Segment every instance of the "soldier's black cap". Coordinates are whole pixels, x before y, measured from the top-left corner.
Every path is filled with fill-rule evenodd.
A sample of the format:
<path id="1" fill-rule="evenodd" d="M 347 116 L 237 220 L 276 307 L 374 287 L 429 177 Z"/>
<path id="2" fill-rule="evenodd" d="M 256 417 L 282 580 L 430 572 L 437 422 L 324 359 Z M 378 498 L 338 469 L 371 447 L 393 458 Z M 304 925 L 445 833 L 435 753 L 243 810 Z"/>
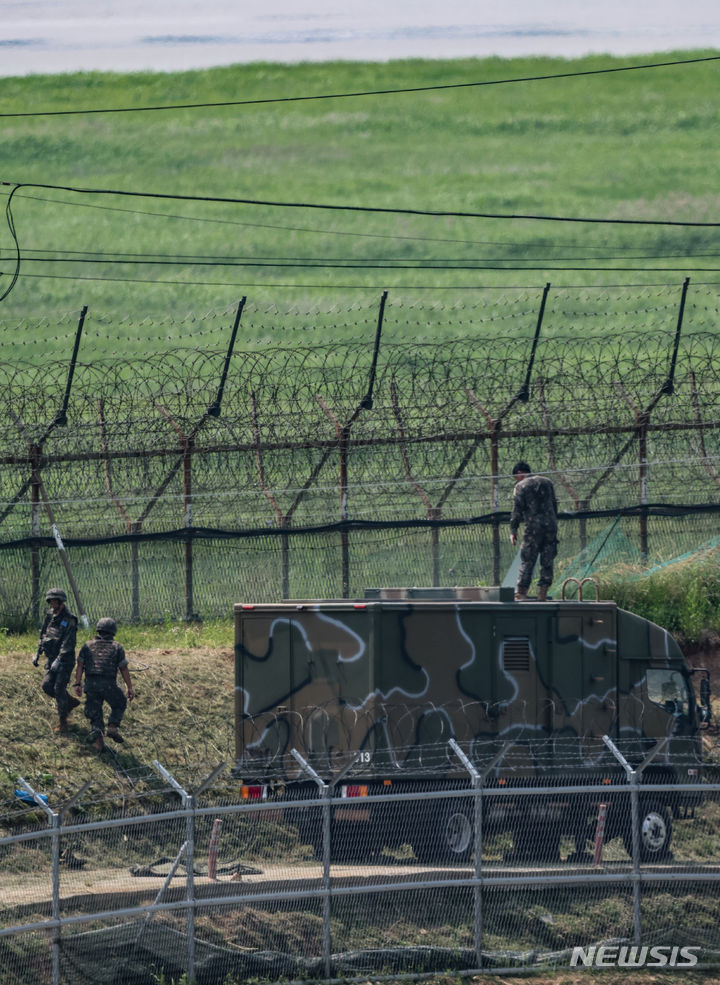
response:
<path id="1" fill-rule="evenodd" d="M 523 461 L 520 461 L 514 465 L 511 475 L 515 476 L 519 473 L 524 473 L 531 474 L 531 470 L 529 464 Z"/>

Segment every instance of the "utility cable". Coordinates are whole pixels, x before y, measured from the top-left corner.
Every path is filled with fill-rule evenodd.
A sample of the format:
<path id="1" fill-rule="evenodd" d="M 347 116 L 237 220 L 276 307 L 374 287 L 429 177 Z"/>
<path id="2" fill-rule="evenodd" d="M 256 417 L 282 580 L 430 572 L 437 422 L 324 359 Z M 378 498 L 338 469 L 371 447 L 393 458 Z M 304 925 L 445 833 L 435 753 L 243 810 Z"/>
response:
<path id="1" fill-rule="evenodd" d="M 11 207 L 12 199 L 19 186 L 17 184 L 11 191 L 6 204 L 6 217 L 9 230 L 15 246 L 15 267 L 8 286 L 0 295 L 0 301 L 4 300 L 12 290 L 16 283 L 20 272 L 21 255 Z"/>
<path id="2" fill-rule="evenodd" d="M 610 266 L 572 265 L 552 263 L 539 263 L 537 258 L 509 260 L 481 261 L 406 260 L 396 261 L 364 259 L 316 260 L 288 259 L 246 260 L 184 260 L 162 259 L 131 260 L 127 259 L 100 260 L 91 258 L 78 258 L 54 261 L 50 259 L 25 257 L 26 262 L 52 262 L 119 265 L 126 264 L 141 264 L 145 266 L 198 266 L 244 268 L 312 269 L 385 270 L 482 271 L 525 270 L 529 271 L 648 272 L 685 272 L 690 267 L 687 263 L 680 266 L 636 266 L 616 265 Z M 691 266 L 693 271 L 708 273 L 720 272 L 720 267 L 703 267 Z"/>
<path id="3" fill-rule="evenodd" d="M 161 284 L 185 287 L 213 287 L 228 288 L 237 291 L 240 285 L 244 291 L 251 288 L 268 289 L 291 288 L 295 289 L 370 290 L 377 293 L 379 289 L 377 284 L 322 282 L 309 283 L 292 281 L 279 282 L 261 281 L 257 282 L 237 281 L 214 281 L 187 279 L 146 278 L 23 273 L 24 278 L 95 282 L 102 283 L 121 283 L 155 285 Z M 391 287 L 395 290 L 418 291 L 446 291 L 450 290 L 480 292 L 488 290 L 513 290 L 534 291 L 538 289 L 538 284 L 481 284 L 393 283 Z M 610 283 L 595 285 L 572 283 L 554 283 L 553 288 L 568 290 L 588 290 L 594 288 L 598 290 L 637 288 L 641 289 L 654 288 L 665 289 L 674 285 L 666 281 Z M 627 268 L 628 273 L 652 273 L 656 274 L 668 272 L 665 268 Z M 499 267 L 486 269 L 493 272 L 536 272 L 531 268 L 521 268 Z M 720 282 L 715 281 L 694 281 L 694 287 L 717 288 Z M 599 272 L 612 273 L 623 272 L 615 268 L 599 268 Z M 678 268 L 677 272 L 686 273 L 688 268 Z M 584 273 L 589 269 L 583 267 L 576 270 Z M 537 268 L 544 272 L 549 268 Z M 573 268 L 567 268 L 566 272 L 572 272 Z M 0 278 L 4 275 L 0 269 Z M 710 272 L 717 272 L 713 267 Z"/>
<path id="4" fill-rule="evenodd" d="M 513 254 L 502 256 L 446 257 L 407 257 L 403 258 L 382 256 L 363 257 L 343 256 L 275 256 L 269 255 L 237 256 L 202 254 L 189 255 L 177 254 L 58 250 L 24 248 L 23 257 L 26 262 L 55 264 L 60 263 L 93 263 L 109 265 L 128 264 L 171 265 L 203 265 L 236 266 L 264 264 L 281 266 L 299 264 L 335 265 L 342 264 L 361 268 L 365 265 L 387 264 L 391 270 L 396 266 L 412 268 L 427 266 L 453 269 L 452 265 L 473 264 L 472 270 L 479 264 L 496 263 L 513 263 L 522 264 L 543 262 L 552 263 L 567 261 L 586 263 L 604 260 L 609 261 L 717 259 L 720 254 L 716 252 L 704 253 L 684 252 L 627 255 L 620 253 L 593 254 L 585 256 L 517 256 Z M 521 250 L 524 244 L 517 244 Z M 530 245 L 528 251 L 536 248 Z"/>
<path id="5" fill-rule="evenodd" d="M 245 228 L 280 230 L 284 233 L 291 232 L 298 232 L 329 236 L 338 236 L 362 239 L 371 239 L 433 243 L 443 243 L 478 247 L 493 246 L 518 246 L 517 241 L 492 241 L 447 237 L 415 236 L 396 234 L 373 233 L 271 223 L 259 223 L 215 217 L 195 216 L 164 212 L 159 212 L 82 202 L 70 202 L 66 200 L 47 198 L 39 196 L 21 194 L 17 197 L 24 200 L 63 205 L 75 208 L 86 208 L 132 215 L 174 219 L 195 222 L 230 225 Z M 559 243 L 520 243 L 525 249 L 585 249 L 587 244 Z M 639 248 L 634 246 L 614 246 L 614 250 L 627 250 Z"/>
<path id="6" fill-rule="evenodd" d="M 15 268 L 8 286 L 0 295 L 0 302 L 10 294 L 19 277 L 21 262 L 21 253 L 12 213 L 12 199 L 20 188 L 33 188 L 68 192 L 78 194 L 113 195 L 126 197 L 181 201 L 192 201 L 223 204 L 256 205 L 281 208 L 308 208 L 322 210 L 394 215 L 422 215 L 430 217 L 455 217 L 512 220 L 525 220 L 618 225 L 671 226 L 714 228 L 720 226 L 720 222 L 705 222 L 670 220 L 608 219 L 593 217 L 573 217 L 536 214 L 492 213 L 446 210 L 432 210 L 349 205 L 325 203 L 305 203 L 250 199 L 221 196 L 204 196 L 98 188 L 89 188 L 33 182 L 17 183 L 2 181 L 0 186 L 12 187 L 6 205 L 6 215 L 9 229 L 15 245 L 16 255 Z M 702 268 L 697 272 L 715 272 L 714 268 Z M 579 268 L 547 268 L 552 269 L 583 269 Z M 498 269 L 514 269 L 510 267 Z"/>
<path id="7" fill-rule="evenodd" d="M 11 112 L 0 112 L 0 118 L 16 118 L 121 113 L 130 113 L 261 105 L 303 102 L 321 100 L 415 93 L 555 80 L 688 65 L 719 60 L 720 54 L 689 59 L 682 59 L 644 64 L 637 64 L 543 75 L 514 77 L 505 79 L 455 83 L 444 83 L 431 85 L 310 95 L 273 97 L 254 99 L 215 101 L 196 103 L 173 104 L 138 107 L 102 107 L 98 108 Z"/>
<path id="8" fill-rule="evenodd" d="M 439 210 L 310 202 L 297 202 L 224 196 L 208 196 L 125 190 L 120 189 L 76 187 L 34 182 L 24 182 L 18 183 L 2 181 L 1 185 L 14 186 L 8 200 L 8 210 L 14 193 L 21 187 L 29 187 L 69 192 L 79 194 L 106 195 L 167 200 L 261 206 L 277 208 L 304 208 L 309 209 L 395 215 L 413 215 L 443 218 L 470 218 L 578 223 L 613 225 L 669 226 L 709 228 L 720 228 L 720 221 L 706 222 L 688 220 L 576 217 L 534 213 L 496 213 L 459 210 Z"/>

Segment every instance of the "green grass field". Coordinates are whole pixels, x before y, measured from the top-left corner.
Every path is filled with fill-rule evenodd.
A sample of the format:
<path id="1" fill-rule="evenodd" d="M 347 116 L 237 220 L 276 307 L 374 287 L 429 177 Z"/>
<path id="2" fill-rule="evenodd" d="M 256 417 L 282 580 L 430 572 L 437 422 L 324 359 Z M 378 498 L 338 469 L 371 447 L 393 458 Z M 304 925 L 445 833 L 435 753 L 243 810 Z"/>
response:
<path id="1" fill-rule="evenodd" d="M 675 397 L 661 402 L 652 419 L 693 420 L 688 367 L 699 367 L 702 417 L 710 422 L 716 401 L 716 229 L 701 226 L 574 223 L 364 211 L 360 208 L 713 223 L 718 217 L 717 61 L 618 71 L 625 67 L 713 54 L 688 52 L 641 58 L 511 59 L 241 66 L 180 74 L 90 74 L 1 79 L 0 204 L 12 194 L 12 217 L 22 259 L 17 283 L 0 305 L 0 366 L 6 399 L 39 436 L 59 408 L 80 308 L 89 305 L 66 431 L 56 430 L 47 448 L 99 449 L 99 399 L 103 398 L 111 451 L 176 441 L 157 404 L 191 427 L 214 398 L 238 298 L 248 295 L 220 420 L 205 425 L 198 440 L 253 442 L 247 390 L 256 393 L 262 442 L 307 441 L 336 433 L 315 399 L 320 392 L 339 417 L 349 416 L 366 390 L 381 291 L 389 290 L 373 415 L 361 415 L 352 438 L 397 431 L 387 380 L 397 383 L 406 434 L 441 434 L 449 427 L 486 427 L 482 413 L 468 404 L 467 386 L 496 413 L 523 382 L 544 284 L 552 281 L 541 341 L 533 384 L 542 376 L 554 423 L 567 426 L 633 422 L 629 399 L 645 407 L 668 373 L 683 278 L 691 278 Z M 200 526 L 263 525 L 276 519 L 258 485 L 254 458 L 230 454 L 195 471 L 193 522 Z M 103 469 L 80 461 L 44 474 L 64 537 L 127 529 L 108 496 Z M 351 510 L 356 518 L 427 515 L 395 455 L 373 448 L 367 456 L 353 449 Z M 683 439 L 669 447 L 656 438 L 651 453 L 672 463 L 655 469 L 651 493 L 657 501 L 704 500 L 713 493 L 699 455 Z M 166 474 L 165 462 L 145 457 L 113 464 L 114 487 L 136 519 Z M 285 510 L 311 474 L 315 458 L 266 453 L 265 468 Z M 420 444 L 408 454 L 413 475 L 437 496 L 462 456 Z M 585 444 L 558 443 L 558 467 L 599 468 L 614 460 L 616 445 L 590 433 Z M 311 524 L 337 518 L 336 469 L 332 458 L 315 493 L 303 500 L 294 522 Z M 647 603 L 663 623 L 694 637 L 718 621 L 700 587 L 675 623 L 652 597 Z M 444 511 L 485 513 L 488 465 L 479 453 L 478 463 Z M 16 261 L 11 226 L 0 224 L 0 294 L 8 290 Z M 386 582 L 402 552 L 388 540 L 366 550 Z M 448 561 L 463 582 L 477 580 L 477 553 L 457 548 Z M 1 592 L 27 606 L 25 558 L 16 581 L 7 560 Z M 512 427 L 542 428 L 542 409 L 536 399 L 513 409 Z M 699 525 L 658 553 L 665 558 L 706 541 L 707 530 Z M 11 503 L 26 476 L 24 463 L 0 477 L 3 504 Z M 182 492 L 177 477 L 167 519 L 154 509 L 157 528 L 178 527 Z M 306 204 L 289 207 L 153 198 L 152 194 Z M 7 453 L 25 454 L 26 439 L 8 415 L 4 420 Z M 27 534 L 27 515 L 16 509 L 4 522 L 5 539 Z M 269 584 L 278 559 L 253 565 L 254 589 Z M 521 453 L 543 463 L 548 451 L 543 437 L 523 445 Z M 622 486 L 594 507 L 627 503 L 637 490 Z M 302 97 L 456 85 L 451 88 L 295 100 Z M 168 579 L 165 558 L 145 569 L 148 581 Z M 230 102 L 247 104 L 154 111 L 149 107 Z M 98 589 L 117 569 L 107 565 L 89 581 Z M 326 575 L 322 558 L 313 564 L 313 589 Z M 714 459 L 717 432 L 707 431 L 706 454 Z M 506 471 L 517 457 L 515 445 L 499 466 Z"/>
<path id="2" fill-rule="evenodd" d="M 0 305 L 0 342 L 20 331 L 26 346 L 42 341 L 44 353 L 67 347 L 81 305 L 91 308 L 94 354 L 138 353 L 179 343 L 212 345 L 212 325 L 200 336 L 194 317 L 218 311 L 223 339 L 238 297 L 246 294 L 257 310 L 346 311 L 350 305 L 375 306 L 384 287 L 396 302 L 453 304 L 486 301 L 488 289 L 528 286 L 533 308 L 544 283 L 680 285 L 684 276 L 713 281 L 697 268 L 713 267 L 714 230 L 691 227 L 608 225 L 390 214 L 106 195 L 102 190 L 394 209 L 714 222 L 720 199 L 716 165 L 720 145 L 714 61 L 661 68 L 481 86 L 471 84 L 613 68 L 712 53 L 690 52 L 653 58 L 511 59 L 281 65 L 259 64 L 176 74 L 86 74 L 0 79 L 0 113 L 4 113 L 0 166 L 5 202 L 14 182 L 99 190 L 93 194 L 29 187 L 18 189 L 11 208 L 23 260 L 18 284 Z M 298 325 L 293 340 L 338 339 L 354 331 L 353 319 L 310 318 Z M 9 114 L 223 102 L 261 100 L 252 105 L 159 111 L 27 116 Z M 0 294 L 8 288 L 16 247 L 5 223 L 0 232 Z M 459 88 L 297 101 L 287 98 L 455 84 Z M 272 336 L 272 315 L 243 323 L 242 341 Z M 651 271 L 597 271 L 589 267 L 645 267 Z M 585 303 L 595 310 L 605 303 L 593 290 Z M 420 263 L 425 268 L 389 269 L 388 265 Z M 154 263 L 129 262 L 140 254 Z"/>

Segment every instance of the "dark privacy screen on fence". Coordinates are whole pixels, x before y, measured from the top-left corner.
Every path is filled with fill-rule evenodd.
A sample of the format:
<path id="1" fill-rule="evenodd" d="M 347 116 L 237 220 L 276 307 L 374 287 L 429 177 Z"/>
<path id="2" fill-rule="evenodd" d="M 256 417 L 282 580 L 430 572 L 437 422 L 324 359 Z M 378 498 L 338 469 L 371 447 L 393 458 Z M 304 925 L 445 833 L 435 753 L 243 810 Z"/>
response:
<path id="1" fill-rule="evenodd" d="M 109 609 L 121 620 L 226 616 L 237 600 L 358 595 L 374 584 L 498 584 L 515 557 L 506 537 L 513 465 L 520 457 L 555 481 L 562 516 L 557 572 L 569 568 L 583 549 L 607 557 L 606 535 L 627 561 L 653 564 L 699 548 L 715 536 L 720 474 L 718 449 L 720 366 L 716 291 L 686 283 L 675 288 L 539 288 L 441 304 L 384 295 L 348 309 L 258 309 L 245 299 L 227 312 L 162 323 L 134 323 L 91 311 L 23 327 L 0 325 L 0 450 L 0 622 L 13 627 L 37 620 L 43 591 L 71 570 L 89 615 Z M 48 342 L 27 352 L 21 339 L 40 333 Z"/>

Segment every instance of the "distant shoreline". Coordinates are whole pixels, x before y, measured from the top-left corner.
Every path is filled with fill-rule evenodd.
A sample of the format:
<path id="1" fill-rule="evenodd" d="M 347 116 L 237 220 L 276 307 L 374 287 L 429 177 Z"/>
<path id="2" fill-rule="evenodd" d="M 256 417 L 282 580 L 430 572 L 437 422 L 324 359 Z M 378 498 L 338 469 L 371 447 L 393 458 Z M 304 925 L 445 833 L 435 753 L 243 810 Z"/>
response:
<path id="1" fill-rule="evenodd" d="M 637 59 L 671 60 L 678 57 L 691 58 L 711 53 L 720 53 L 720 49 L 709 46 L 687 48 L 676 46 L 670 49 L 640 51 L 623 53 L 591 52 L 561 54 L 541 53 L 518 53 L 513 55 L 465 54 L 438 56 L 419 55 L 415 56 L 395 56 L 384 59 L 358 58 L 326 58 L 298 60 L 266 59 L 242 60 L 192 65 L 181 65 L 164 67 L 130 66 L 123 68 L 105 66 L 101 67 L 75 68 L 57 67 L 43 70 L 7 71 L 6 53 L 0 43 L 3 62 L 0 79 L 47 78 L 89 74 L 123 75 L 177 75 L 189 72 L 199 72 L 255 65 L 272 65 L 290 67 L 301 64 L 376 64 L 380 65 L 404 61 L 435 62 L 487 61 L 491 60 L 508 61 L 543 59 L 567 62 L 575 62 L 590 58 L 621 59 L 629 63 Z"/>
<path id="2" fill-rule="evenodd" d="M 680 8 L 669 0 L 630 4 L 623 0 L 606 0 L 601 7 L 586 9 L 569 0 L 555 0 L 539 10 L 533 0 L 518 0 L 506 9 L 474 4 L 471 0 L 395 0 L 389 5 L 382 0 L 337 5 L 321 0 L 307 0 L 299 10 L 295 0 L 245 0 L 240 17 L 235 0 L 209 0 L 199 9 L 194 0 L 158 1 L 150 6 L 141 0 L 108 1 L 99 12 L 95 0 L 33 0 L 32 5 L 15 4 L 4 12 L 0 40 L 0 74 L 4 77 L 63 74 L 95 71 L 121 73 L 149 72 L 170 73 L 261 62 L 287 65 L 308 62 L 384 62 L 409 59 L 435 60 L 548 57 L 574 59 L 588 56 L 637 57 L 672 51 L 720 50 L 720 18 L 711 0 L 689 0 Z"/>

